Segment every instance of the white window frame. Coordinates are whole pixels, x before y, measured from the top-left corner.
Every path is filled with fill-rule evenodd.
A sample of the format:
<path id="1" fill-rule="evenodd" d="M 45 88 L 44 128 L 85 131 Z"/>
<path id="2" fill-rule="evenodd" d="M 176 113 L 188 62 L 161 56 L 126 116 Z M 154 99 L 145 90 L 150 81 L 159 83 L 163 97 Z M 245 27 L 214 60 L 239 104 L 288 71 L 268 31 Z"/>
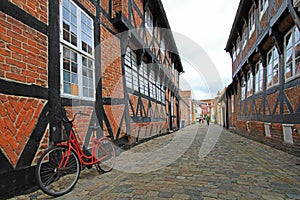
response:
<path id="1" fill-rule="evenodd" d="M 61 97 L 80 99 L 90 100 L 95 101 L 95 69 L 94 46 L 94 30 L 93 19 L 88 15 L 75 3 L 71 0 L 62 0 L 60 6 L 60 64 L 60 71 L 61 71 L 60 75 L 61 83 Z M 78 81 L 77 86 L 78 84 L 78 94 L 72 94 L 65 92 L 64 79 L 64 65 L 63 67 L 64 54 L 63 49 L 66 48 L 73 52 L 77 54 L 77 70 L 78 78 L 77 76 Z M 76 29 L 75 31 L 77 36 L 76 41 L 76 45 L 69 42 L 64 39 L 64 31 L 63 27 L 64 17 L 64 4 L 66 1 L 69 2 L 73 9 L 75 9 L 76 19 Z M 83 64 L 82 66 L 83 56 L 91 61 L 92 61 L 92 65 L 91 69 L 92 77 L 89 77 L 92 79 L 92 83 L 89 84 L 89 89 L 93 90 L 93 94 L 89 97 L 84 95 L 83 76 L 84 78 L 83 71 Z M 82 33 L 83 29 L 83 25 L 82 21 L 84 15 L 88 21 L 90 19 L 90 29 L 91 33 L 88 33 L 91 44 L 89 44 L 90 48 L 89 47 L 89 52 L 82 50 L 82 42 L 84 38 Z M 71 23 L 74 22 L 71 17 Z M 70 88 L 72 87 L 70 84 Z"/>
<path id="2" fill-rule="evenodd" d="M 267 88 L 269 88 L 279 84 L 279 56 L 278 51 L 276 47 L 274 47 L 268 52 L 267 57 Z M 277 76 L 277 82 L 274 81 L 274 77 Z M 277 71 L 276 69 L 277 67 Z"/>
<path id="3" fill-rule="evenodd" d="M 242 77 L 241 84 L 241 100 L 243 100 L 247 97 L 245 95 L 246 89 L 246 83 L 244 77 Z"/>
<path id="4" fill-rule="evenodd" d="M 232 52 L 232 60 L 235 61 L 237 57 L 236 51 L 235 47 L 233 47 Z"/>
<path id="5" fill-rule="evenodd" d="M 297 27 L 294 27 L 285 35 L 284 40 L 284 67 L 285 73 L 284 71 L 285 76 L 285 80 L 288 81 L 292 80 L 300 76 L 300 53 L 297 57 L 296 52 L 297 47 L 296 49 L 297 44 L 300 45 L 300 33 Z M 288 50 L 287 48 L 287 36 L 290 35 L 291 33 L 291 41 L 292 43 Z M 291 63 L 290 72 L 291 73 L 290 76 L 287 76 L 288 71 L 287 70 L 287 63 L 289 62 Z M 291 51 L 291 60 L 289 61 L 287 61 L 287 51 Z M 299 66 L 296 68 L 297 64 Z"/>
<path id="6" fill-rule="evenodd" d="M 151 35 L 153 34 L 153 29 L 154 25 L 153 16 L 149 9 L 146 9 L 145 14 L 145 26 L 148 30 Z"/>
<path id="7" fill-rule="evenodd" d="M 172 66 L 172 73 L 174 76 L 175 70 L 175 65 L 173 61 Z"/>
<path id="8" fill-rule="evenodd" d="M 161 40 L 161 45 L 160 49 L 163 55 L 165 55 L 166 45 L 165 44 L 165 40 L 163 37 Z"/>
<path id="9" fill-rule="evenodd" d="M 259 6 L 260 20 L 261 20 L 269 5 L 269 4 L 268 0 L 260 0 L 259 2 Z"/>
<path id="10" fill-rule="evenodd" d="M 255 28 L 255 11 L 254 6 L 252 6 L 249 13 L 249 38 L 251 37 L 254 32 Z"/>
<path id="11" fill-rule="evenodd" d="M 249 70 L 247 74 L 247 97 L 249 97 L 253 95 L 253 76 L 251 70 Z"/>
<path id="12" fill-rule="evenodd" d="M 242 48 L 243 50 L 246 46 L 247 42 L 247 29 L 246 24 L 243 29 L 243 34 L 242 39 L 243 43 Z"/>
<path id="13" fill-rule="evenodd" d="M 263 66 L 260 60 L 256 65 L 255 70 L 255 93 L 259 93 L 259 92 L 263 91 Z"/>
<path id="14" fill-rule="evenodd" d="M 240 47 L 240 43 L 241 41 L 239 37 L 236 42 L 236 56 L 238 57 L 241 50 Z"/>

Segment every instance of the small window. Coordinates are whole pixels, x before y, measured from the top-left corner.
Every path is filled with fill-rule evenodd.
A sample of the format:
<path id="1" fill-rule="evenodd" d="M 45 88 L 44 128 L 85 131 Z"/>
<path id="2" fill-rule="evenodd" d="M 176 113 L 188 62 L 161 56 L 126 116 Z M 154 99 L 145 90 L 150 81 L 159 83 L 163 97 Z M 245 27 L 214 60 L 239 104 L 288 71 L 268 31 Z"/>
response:
<path id="1" fill-rule="evenodd" d="M 299 76 L 300 72 L 300 34 L 298 28 L 294 27 L 285 37 L 284 43 L 284 47 L 285 67 L 285 76 L 286 80 L 291 79 L 297 76 Z"/>
<path id="2" fill-rule="evenodd" d="M 260 18 L 260 20 L 266 11 L 269 5 L 268 0 L 261 0 L 259 2 Z"/>
<path id="3" fill-rule="evenodd" d="M 267 88 L 271 87 L 274 85 L 278 84 L 279 80 L 279 55 L 277 50 L 274 46 L 268 53 L 267 58 Z"/>
<path id="4" fill-rule="evenodd" d="M 245 94 L 246 90 L 245 89 L 246 83 L 244 77 L 243 77 L 241 81 L 241 100 L 244 100 L 245 98 Z"/>
<path id="5" fill-rule="evenodd" d="M 247 41 L 247 30 L 246 25 L 243 29 L 243 34 L 242 38 L 243 44 L 242 49 L 244 49 L 246 45 Z"/>
<path id="6" fill-rule="evenodd" d="M 247 97 L 250 97 L 253 93 L 253 76 L 251 72 L 251 70 L 249 70 L 247 74 Z"/>
<path id="7" fill-rule="evenodd" d="M 233 47 L 232 52 L 232 60 L 235 61 L 236 59 L 236 52 L 235 47 Z"/>
<path id="8" fill-rule="evenodd" d="M 163 37 L 161 41 L 161 45 L 160 49 L 163 55 L 165 55 L 165 51 L 166 49 L 165 45 L 165 41 Z"/>
<path id="9" fill-rule="evenodd" d="M 255 93 L 257 93 L 263 90 L 263 67 L 261 62 L 260 61 L 256 64 L 255 75 Z"/>
<path id="10" fill-rule="evenodd" d="M 145 27 L 146 27 L 152 35 L 153 32 L 153 16 L 151 12 L 147 9 L 145 13 Z"/>
<path id="11" fill-rule="evenodd" d="M 240 52 L 240 38 L 238 38 L 236 42 L 236 55 L 238 56 Z"/>
<path id="12" fill-rule="evenodd" d="M 175 65 L 176 64 L 172 63 L 172 72 L 173 76 L 175 72 Z"/>
<path id="13" fill-rule="evenodd" d="M 255 23 L 254 10 L 254 6 L 252 6 L 251 10 L 250 8 L 249 17 L 249 39 L 253 33 L 255 29 Z"/>

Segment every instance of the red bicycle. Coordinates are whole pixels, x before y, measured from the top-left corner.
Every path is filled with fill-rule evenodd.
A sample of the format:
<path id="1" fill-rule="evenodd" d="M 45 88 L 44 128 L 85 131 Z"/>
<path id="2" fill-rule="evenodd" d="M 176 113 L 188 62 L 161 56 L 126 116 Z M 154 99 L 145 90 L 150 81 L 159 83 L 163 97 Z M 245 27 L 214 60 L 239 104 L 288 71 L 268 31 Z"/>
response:
<path id="1" fill-rule="evenodd" d="M 77 182 L 83 165 L 90 167 L 95 166 L 99 173 L 112 171 L 115 161 L 115 150 L 113 144 L 109 138 L 105 137 L 97 139 L 94 134 L 99 127 L 89 127 L 93 134 L 92 138 L 91 151 L 85 151 L 81 149 L 73 127 L 73 123 L 76 117 L 82 115 L 88 115 L 80 112 L 75 114 L 71 121 L 62 121 L 67 134 L 67 139 L 65 142 L 59 143 L 42 154 L 37 164 L 35 174 L 39 187 L 47 194 L 53 196 L 59 196 L 67 193 L 71 191 Z"/>

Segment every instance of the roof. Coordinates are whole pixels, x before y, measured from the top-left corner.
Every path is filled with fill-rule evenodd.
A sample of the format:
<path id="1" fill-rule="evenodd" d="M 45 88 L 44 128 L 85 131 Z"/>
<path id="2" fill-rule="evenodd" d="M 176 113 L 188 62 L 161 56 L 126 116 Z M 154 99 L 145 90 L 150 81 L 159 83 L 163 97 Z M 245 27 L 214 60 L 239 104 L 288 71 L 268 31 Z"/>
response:
<path id="1" fill-rule="evenodd" d="M 170 42 L 169 45 L 171 45 L 169 49 L 173 49 L 172 50 L 171 52 L 176 55 L 177 61 L 178 64 L 176 65 L 177 69 L 179 72 L 183 72 L 183 68 L 181 60 L 178 49 L 177 48 L 175 40 L 173 36 L 169 22 L 165 11 L 161 0 L 152 0 L 147 2 L 149 2 L 150 9 L 153 8 L 150 12 L 154 12 L 158 19 L 158 23 L 161 28 L 163 28 L 168 29 L 164 32 L 167 36 L 166 38 L 171 41 Z M 158 8 L 160 9 L 157 9 Z"/>
<path id="2" fill-rule="evenodd" d="M 247 20 L 248 20 L 248 15 L 249 11 L 255 2 L 255 5 L 257 5 L 257 0 L 240 0 L 240 1 L 232 27 L 230 33 L 225 49 L 228 53 L 233 47 L 233 43 L 235 43 L 239 35 L 242 35 L 242 30 L 244 25 L 244 21 Z"/>

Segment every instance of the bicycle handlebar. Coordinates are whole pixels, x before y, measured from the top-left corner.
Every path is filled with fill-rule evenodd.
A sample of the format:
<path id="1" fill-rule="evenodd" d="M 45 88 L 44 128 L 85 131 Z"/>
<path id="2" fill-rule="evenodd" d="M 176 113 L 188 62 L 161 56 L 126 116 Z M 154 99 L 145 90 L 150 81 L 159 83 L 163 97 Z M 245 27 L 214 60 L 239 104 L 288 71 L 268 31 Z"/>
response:
<path id="1" fill-rule="evenodd" d="M 89 116 L 89 114 L 83 113 L 81 111 L 76 113 L 75 112 L 73 119 L 68 121 L 64 120 L 63 121 L 67 123 L 69 122 L 73 122 L 79 114 L 80 117 L 81 115 L 85 116 Z"/>

